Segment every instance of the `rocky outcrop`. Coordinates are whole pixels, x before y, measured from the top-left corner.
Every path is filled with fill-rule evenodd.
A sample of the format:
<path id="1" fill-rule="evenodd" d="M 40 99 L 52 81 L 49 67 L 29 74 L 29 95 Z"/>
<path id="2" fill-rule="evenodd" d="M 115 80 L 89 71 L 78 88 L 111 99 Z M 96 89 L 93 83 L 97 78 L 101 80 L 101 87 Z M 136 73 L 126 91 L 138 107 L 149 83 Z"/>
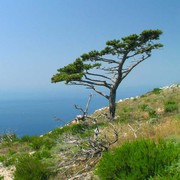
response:
<path id="1" fill-rule="evenodd" d="M 4 167 L 2 163 L 0 163 L 0 177 L 1 177 L 5 178 L 2 180 L 13 180 L 13 173 L 15 169 L 14 167 Z"/>

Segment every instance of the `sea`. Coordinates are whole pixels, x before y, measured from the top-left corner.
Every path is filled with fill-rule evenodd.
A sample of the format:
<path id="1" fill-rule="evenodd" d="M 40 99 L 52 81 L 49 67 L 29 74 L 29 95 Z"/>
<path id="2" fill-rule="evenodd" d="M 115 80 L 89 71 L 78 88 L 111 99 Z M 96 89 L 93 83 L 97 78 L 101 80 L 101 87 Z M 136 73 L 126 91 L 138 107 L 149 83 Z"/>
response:
<path id="1" fill-rule="evenodd" d="M 85 109 L 89 96 L 75 96 L 71 97 L 70 95 L 65 96 L 53 97 L 49 97 L 47 96 L 43 98 L 34 97 L 14 98 L 0 98 L 0 134 L 9 133 L 15 133 L 19 137 L 26 135 L 41 135 L 47 133 L 55 128 L 63 126 L 72 120 L 78 115 L 82 114 L 82 112 L 74 107 L 74 105 L 77 105 L 83 109 Z M 129 97 L 140 95 L 149 91 L 152 88 L 129 88 L 122 91 L 118 91 L 117 100 L 122 99 Z M 91 100 L 88 111 L 88 114 L 92 114 L 96 110 L 103 107 L 108 106 L 108 101 L 104 98 L 96 94 Z"/>

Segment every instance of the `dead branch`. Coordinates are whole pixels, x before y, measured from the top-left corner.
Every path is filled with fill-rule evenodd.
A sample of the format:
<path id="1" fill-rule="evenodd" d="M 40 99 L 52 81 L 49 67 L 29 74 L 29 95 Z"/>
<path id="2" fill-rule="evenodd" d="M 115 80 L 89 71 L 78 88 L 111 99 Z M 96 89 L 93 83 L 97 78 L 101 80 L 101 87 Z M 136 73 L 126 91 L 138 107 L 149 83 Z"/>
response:
<path id="1" fill-rule="evenodd" d="M 138 128 L 134 129 L 136 128 L 133 128 L 128 122 L 128 125 L 130 129 L 133 133 L 136 139 L 137 137 L 137 133 L 141 127 L 141 124 L 140 124 L 136 122 L 138 126 Z"/>
<path id="2" fill-rule="evenodd" d="M 117 142 L 119 138 L 119 132 L 111 122 L 110 124 L 112 133 L 114 136 L 113 140 L 109 140 L 106 136 L 106 135 L 103 136 L 98 123 L 98 119 L 100 116 L 103 117 L 104 121 L 109 121 L 109 116 L 106 114 L 102 114 L 96 117 L 91 117 L 93 116 L 88 115 L 88 109 L 93 96 L 94 95 L 90 94 L 85 108 L 83 109 L 81 106 L 75 105 L 75 108 L 83 114 L 81 115 L 76 116 L 76 120 L 77 120 L 81 123 L 86 123 L 87 126 L 88 136 L 85 140 L 83 137 L 83 139 L 79 136 L 73 136 L 69 134 L 66 134 L 64 141 L 65 144 L 69 144 L 73 145 L 73 144 L 79 149 L 77 153 L 74 155 L 74 153 L 69 151 L 65 151 L 64 158 L 67 155 L 68 159 L 69 160 L 65 159 L 59 164 L 59 171 L 61 171 L 61 174 L 63 178 L 68 172 L 73 171 L 73 175 L 68 177 L 69 180 L 69 178 L 78 177 L 80 173 L 81 174 L 90 170 L 91 170 L 95 162 L 98 162 L 99 158 L 101 158 L 103 152 L 109 150 L 111 146 Z M 86 162 L 82 169 L 82 167 L 81 166 L 82 162 L 84 165 L 84 162 Z M 94 129 L 92 134 L 92 124 L 94 128 Z M 65 154 L 67 153 L 71 153 L 69 154 Z M 81 167 L 81 168 L 77 168 L 77 167 Z"/>

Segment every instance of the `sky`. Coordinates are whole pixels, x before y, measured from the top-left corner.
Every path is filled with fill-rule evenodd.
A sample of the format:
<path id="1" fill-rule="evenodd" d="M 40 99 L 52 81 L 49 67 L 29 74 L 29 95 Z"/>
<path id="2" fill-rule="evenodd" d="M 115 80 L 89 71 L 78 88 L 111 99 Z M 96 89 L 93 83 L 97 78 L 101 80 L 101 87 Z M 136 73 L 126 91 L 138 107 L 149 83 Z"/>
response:
<path id="1" fill-rule="evenodd" d="M 119 39 L 130 34 L 139 33 L 146 29 L 159 29 L 163 31 L 162 35 L 159 42 L 165 46 L 162 49 L 154 51 L 149 59 L 136 67 L 123 82 L 122 87 L 127 87 L 131 88 L 156 87 L 163 86 L 175 83 L 180 83 L 180 43 L 180 0 L 174 0 L 106 0 L 4 0 L 0 0 L 0 97 L 9 96 L 13 96 L 19 93 L 20 97 L 33 94 L 40 95 L 54 95 L 58 94 L 63 96 L 64 93 L 73 95 L 79 93 L 84 92 L 84 87 L 78 88 L 67 86 L 62 83 L 56 84 L 51 84 L 51 77 L 56 73 L 58 68 L 62 67 L 72 62 L 81 55 L 94 49 L 99 50 L 104 48 L 106 41 L 114 39 Z"/>

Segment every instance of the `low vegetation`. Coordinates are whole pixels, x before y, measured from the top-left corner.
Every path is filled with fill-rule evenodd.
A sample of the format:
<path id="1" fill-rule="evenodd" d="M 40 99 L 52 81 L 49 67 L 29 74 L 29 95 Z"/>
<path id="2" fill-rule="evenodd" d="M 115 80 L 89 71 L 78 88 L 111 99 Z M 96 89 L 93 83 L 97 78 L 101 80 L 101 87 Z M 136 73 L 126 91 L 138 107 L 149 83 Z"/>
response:
<path id="1" fill-rule="evenodd" d="M 48 179 L 52 180 L 65 179 L 111 179 L 147 179 L 151 180 L 176 179 L 180 179 L 180 107 L 180 85 L 175 85 L 168 88 L 161 89 L 157 88 L 139 97 L 131 98 L 117 102 L 116 107 L 116 115 L 115 120 L 110 122 L 107 115 L 109 109 L 105 108 L 97 111 L 85 120 L 75 124 L 71 123 L 69 125 L 55 129 L 48 133 L 41 136 L 24 136 L 19 138 L 11 132 L 6 132 L 0 135 L 0 162 L 4 168 L 12 169 L 12 176 L 16 180 L 26 180 L 31 179 L 44 180 Z M 0 179 L 4 179 L 1 174 Z"/>
<path id="2" fill-rule="evenodd" d="M 172 173 L 167 170 L 167 168 L 178 161 L 180 151 L 180 147 L 178 147 L 174 143 L 163 141 L 154 142 L 153 140 L 147 140 L 142 139 L 134 141 L 125 143 L 121 146 L 112 151 L 105 153 L 104 154 L 97 167 L 96 172 L 102 180 L 111 179 L 135 179 L 133 180 L 142 179 L 147 179 L 152 178 L 156 176 L 173 178 L 178 180 L 178 176 L 177 172 Z"/>
<path id="3" fill-rule="evenodd" d="M 49 164 L 45 162 L 40 161 L 38 157 L 37 159 L 37 156 L 30 156 L 29 154 L 25 154 L 18 158 L 18 162 L 16 164 L 16 170 L 14 174 L 14 180 L 30 180 L 35 179 L 48 180 L 51 175 L 52 177 L 53 172 L 51 168 L 50 170 L 50 164 Z"/>

